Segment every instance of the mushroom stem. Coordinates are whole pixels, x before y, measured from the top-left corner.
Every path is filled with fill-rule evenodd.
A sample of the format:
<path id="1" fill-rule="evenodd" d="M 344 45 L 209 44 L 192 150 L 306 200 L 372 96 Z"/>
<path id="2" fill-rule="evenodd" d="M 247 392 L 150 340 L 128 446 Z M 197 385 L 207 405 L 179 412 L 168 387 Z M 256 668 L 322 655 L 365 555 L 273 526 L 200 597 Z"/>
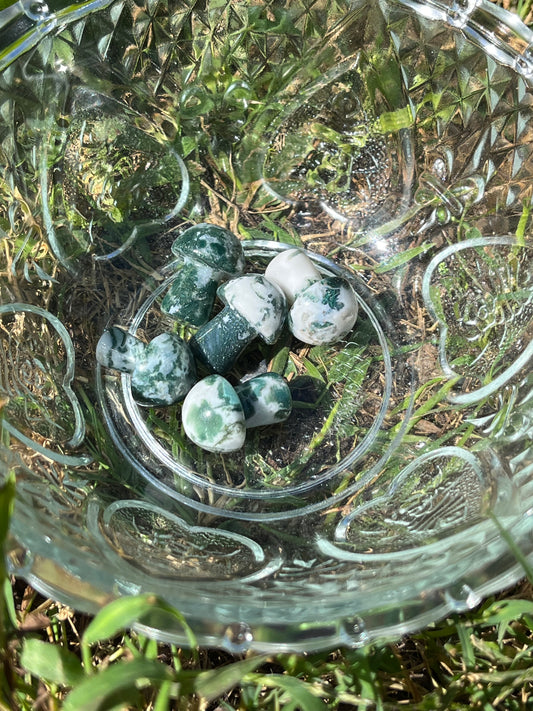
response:
<path id="1" fill-rule="evenodd" d="M 257 336 L 269 344 L 273 344 L 279 336 L 286 317 L 286 300 L 280 289 L 261 275 L 255 274 L 246 274 L 223 284 L 218 288 L 217 293 L 225 305 L 224 309 L 209 322 L 200 328 L 190 342 L 195 355 L 209 370 L 222 374 L 230 371 L 235 361 L 250 342 Z"/>
<path id="2" fill-rule="evenodd" d="M 227 305 L 226 307 L 198 331 L 191 339 L 189 344 L 194 356 L 212 372 L 223 374 L 228 372 L 244 349 L 256 337 L 257 332 L 243 316 Z"/>
<path id="3" fill-rule="evenodd" d="M 212 268 L 200 262 L 186 261 L 180 270 L 177 278 L 173 281 L 161 303 L 161 310 L 168 315 L 194 326 L 199 326 L 205 323 L 210 317 L 217 289 L 216 274 Z"/>

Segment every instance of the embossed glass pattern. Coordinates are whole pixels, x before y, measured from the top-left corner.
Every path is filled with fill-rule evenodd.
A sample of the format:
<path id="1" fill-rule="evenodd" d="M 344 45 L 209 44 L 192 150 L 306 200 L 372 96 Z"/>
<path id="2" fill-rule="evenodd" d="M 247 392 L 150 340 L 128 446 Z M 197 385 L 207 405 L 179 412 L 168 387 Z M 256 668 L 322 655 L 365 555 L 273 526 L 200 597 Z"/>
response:
<path id="1" fill-rule="evenodd" d="M 517 19 L 488 3 L 400 0 L 249 4 L 99 0 L 66 8 L 22 3 L 0 12 L 0 256 L 0 398 L 2 430 L 0 473 L 16 472 L 17 498 L 11 533 L 10 565 L 39 589 L 71 605 L 93 612 L 114 596 L 145 591 L 160 594 L 183 612 L 200 642 L 232 650 L 307 650 L 393 637 L 470 606 L 524 574 L 515 552 L 531 557 L 533 485 L 531 338 L 533 306 L 532 261 L 533 133 L 531 34 Z M 322 347 L 298 343 L 286 330 L 275 344 L 253 341 L 228 376 L 233 382 L 270 369 L 287 377 L 294 406 L 288 420 L 248 431 L 244 448 L 227 456 L 202 450 L 187 439 L 180 420 L 181 404 L 161 408 L 138 401 L 129 375 L 98 366 L 94 351 L 104 329 L 117 325 L 145 342 L 171 330 L 188 340 L 196 329 L 175 321 L 160 307 L 181 266 L 170 247 L 179 232 L 205 221 L 233 230 L 243 242 L 247 271 L 263 273 L 270 259 L 292 245 L 304 247 L 321 275 L 347 278 L 358 300 L 356 327 L 339 343 Z M 162 640 L 187 642 L 172 620 L 154 617 L 146 626 Z"/>

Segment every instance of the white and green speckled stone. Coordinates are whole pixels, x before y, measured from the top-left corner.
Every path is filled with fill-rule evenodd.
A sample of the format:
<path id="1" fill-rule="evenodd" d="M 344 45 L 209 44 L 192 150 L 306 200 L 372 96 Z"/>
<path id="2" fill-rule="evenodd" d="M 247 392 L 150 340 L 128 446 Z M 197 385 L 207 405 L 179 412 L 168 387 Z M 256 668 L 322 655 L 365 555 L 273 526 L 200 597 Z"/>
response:
<path id="1" fill-rule="evenodd" d="M 121 328 L 115 326 L 104 331 L 99 340 L 96 349 L 96 360 L 104 367 L 122 372 L 129 373 L 133 372 L 137 364 L 143 356 L 146 347 L 145 343 L 131 334 Z"/>
<path id="2" fill-rule="evenodd" d="M 358 303 L 354 292 L 347 280 L 337 277 L 325 277 L 311 284 L 299 294 L 290 310 L 288 320 L 289 327 L 294 336 L 305 343 L 312 345 L 325 345 L 334 343 L 340 340 L 351 331 L 356 321 L 358 312 Z"/>
<path id="3" fill-rule="evenodd" d="M 207 377 L 200 381 L 189 391 L 182 405 L 182 421 L 185 432 L 190 439 L 201 448 L 211 452 L 224 453 L 230 453 L 239 450 L 244 444 L 246 433 L 245 419 L 243 409 L 239 398 L 235 390 L 229 382 L 221 376 L 215 374 Z"/>
<path id="4" fill-rule="evenodd" d="M 193 326 L 199 326 L 208 321 L 214 304 L 218 282 L 213 279 L 212 269 L 206 265 L 185 261 L 179 270 L 178 276 L 171 284 L 162 301 L 161 306 L 161 311 L 174 319 Z"/>
<path id="5" fill-rule="evenodd" d="M 221 285 L 218 290 L 218 294 L 222 301 L 243 317 L 254 331 L 268 344 L 273 344 L 278 339 L 287 314 L 286 300 L 281 290 L 261 274 L 247 274 L 239 278 L 233 279 Z"/>
<path id="6" fill-rule="evenodd" d="M 280 289 L 260 274 L 245 274 L 221 285 L 217 292 L 222 301 L 226 304 L 225 308 L 210 321 L 199 329 L 190 342 L 194 354 L 210 371 L 222 374 L 229 372 L 244 349 L 254 338 L 259 337 L 269 344 L 274 343 L 280 335 L 287 313 L 286 299 Z"/>
<path id="7" fill-rule="evenodd" d="M 321 279 L 321 275 L 309 257 L 302 249 L 296 248 L 292 248 L 283 251 L 278 254 L 270 261 L 265 270 L 265 277 L 280 288 L 286 296 L 287 300 L 290 305 L 294 302 L 300 292 L 314 282 Z"/>
<path id="8" fill-rule="evenodd" d="M 235 387 L 238 396 L 241 402 L 244 413 L 246 427 L 250 428 L 278 423 L 284 421 L 290 416 L 292 409 L 292 396 L 287 382 L 280 374 L 269 372 L 254 377 Z"/>
<path id="9" fill-rule="evenodd" d="M 241 242 L 233 233 L 217 225 L 202 223 L 189 228 L 177 237 L 172 246 L 172 252 L 183 261 L 178 274 L 170 286 L 161 303 L 161 308 L 163 312 L 175 319 L 196 326 L 204 324 L 210 317 L 214 302 L 218 284 L 223 280 L 240 274 L 244 268 L 244 255 Z"/>
<path id="10" fill-rule="evenodd" d="M 188 346 L 178 335 L 171 333 L 164 333 L 153 339 L 146 347 L 131 376 L 131 384 L 135 397 L 144 402 L 163 406 L 170 405 L 183 399 L 196 381 L 196 369 L 194 359 Z"/>
<path id="11" fill-rule="evenodd" d="M 171 249 L 174 255 L 178 257 L 187 257 L 204 263 L 212 267 L 214 278 L 221 278 L 243 270 L 245 260 L 241 242 L 235 234 L 228 230 L 215 224 L 205 223 L 200 223 L 187 229 L 174 240 Z"/>

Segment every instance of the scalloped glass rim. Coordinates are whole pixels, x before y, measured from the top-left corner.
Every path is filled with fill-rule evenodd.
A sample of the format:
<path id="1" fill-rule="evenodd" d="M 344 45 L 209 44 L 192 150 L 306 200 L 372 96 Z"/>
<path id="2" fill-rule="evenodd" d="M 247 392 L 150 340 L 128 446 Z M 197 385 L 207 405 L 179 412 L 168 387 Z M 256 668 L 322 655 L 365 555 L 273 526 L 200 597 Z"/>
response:
<path id="1" fill-rule="evenodd" d="M 533 556 L 531 520 L 526 518 L 513 528 L 503 528 L 504 522 L 491 523 L 493 536 L 486 542 L 492 555 L 483 561 L 481 570 L 476 569 L 480 558 L 478 552 L 465 562 L 465 580 L 440 581 L 436 570 L 434 585 L 412 586 L 412 579 L 399 581 L 392 597 L 384 597 L 376 604 L 379 588 L 359 601 L 351 590 L 338 595 L 324 607 L 324 597 L 301 599 L 298 606 L 272 594 L 244 600 L 216 581 L 202 589 L 196 582 L 190 585 L 170 580 L 164 595 L 167 600 L 180 599 L 179 607 L 200 646 L 225 648 L 232 653 L 239 653 L 252 649 L 257 652 L 310 652 L 337 646 L 358 647 L 373 643 L 383 643 L 416 631 L 448 615 L 462 613 L 477 606 L 484 598 L 510 587 L 524 577 L 524 565 L 517 561 L 516 551 L 520 550 L 523 561 Z M 70 553 L 70 565 L 57 565 L 46 541 L 34 541 L 32 554 L 19 546 L 14 530 L 8 564 L 11 574 L 23 577 L 41 594 L 89 614 L 94 614 L 103 606 L 120 595 L 133 595 L 151 591 L 150 587 L 133 583 L 120 575 L 104 584 L 100 571 L 86 567 L 75 548 Z M 167 617 L 155 615 L 134 628 L 160 641 L 188 646 L 191 640 L 181 627 Z M 243 629 L 250 635 L 248 643 L 239 642 Z M 503 529 L 507 538 L 512 544 L 502 539 Z"/>

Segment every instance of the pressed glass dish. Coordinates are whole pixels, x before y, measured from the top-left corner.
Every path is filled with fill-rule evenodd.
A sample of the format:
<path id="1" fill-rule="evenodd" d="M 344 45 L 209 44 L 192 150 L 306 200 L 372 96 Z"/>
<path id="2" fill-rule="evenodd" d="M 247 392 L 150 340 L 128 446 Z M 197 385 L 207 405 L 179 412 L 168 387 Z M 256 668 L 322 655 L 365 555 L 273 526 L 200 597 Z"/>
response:
<path id="1" fill-rule="evenodd" d="M 454 3 L 395 0 L 324 3 L 110 2 L 100 0 L 70 7 L 20 3 L 0 12 L 0 319 L 1 475 L 15 472 L 17 495 L 9 545 L 10 569 L 59 601 L 91 613 L 116 596 L 151 591 L 181 610 L 199 643 L 230 650 L 306 650 L 392 638 L 470 606 L 519 579 L 533 552 L 532 341 L 533 288 L 531 231 L 533 127 L 531 33 L 516 18 L 484 0 Z M 295 245 L 304 249 L 321 274 L 346 278 L 355 292 L 359 309 L 355 327 L 342 341 L 326 346 L 305 346 L 286 330 L 275 344 L 252 342 L 227 377 L 234 383 L 270 370 L 288 381 L 294 408 L 285 422 L 249 431 L 241 451 L 220 455 L 197 448 L 183 433 L 180 404 L 159 408 L 137 400 L 128 375 L 100 367 L 95 347 L 104 329 L 116 325 L 145 341 L 170 330 L 187 340 L 196 330 L 168 317 L 160 305 L 182 266 L 170 249 L 176 236 L 201 221 L 229 228 L 242 240 L 247 271 L 262 273 L 272 257 Z M 163 640 L 187 643 L 182 627 L 155 613 L 143 629 Z"/>

